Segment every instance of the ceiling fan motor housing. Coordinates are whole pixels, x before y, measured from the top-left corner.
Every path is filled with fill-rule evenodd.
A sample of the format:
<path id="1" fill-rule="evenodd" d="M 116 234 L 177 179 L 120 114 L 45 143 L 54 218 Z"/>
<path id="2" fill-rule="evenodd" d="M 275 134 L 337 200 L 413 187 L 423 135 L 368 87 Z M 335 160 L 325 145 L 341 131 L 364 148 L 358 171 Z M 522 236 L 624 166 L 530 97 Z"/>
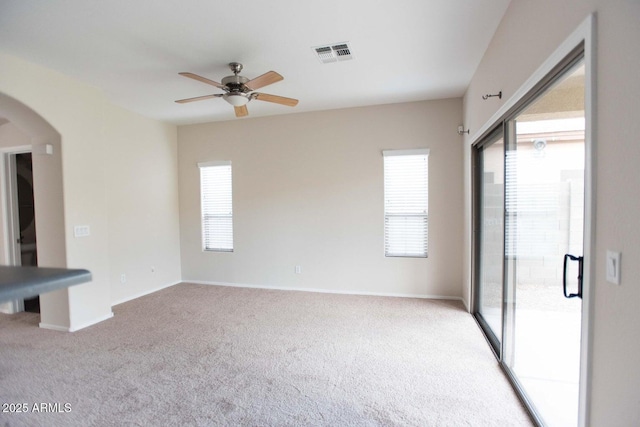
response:
<path id="1" fill-rule="evenodd" d="M 230 63 L 229 65 L 234 74 L 223 78 L 221 84 L 227 88 L 228 92 L 223 95 L 223 99 L 235 107 L 239 107 L 247 104 L 252 98 L 249 94 L 252 90 L 245 85 L 249 80 L 248 78 L 238 75 L 242 68 L 242 64 L 238 63 Z"/>
<path id="2" fill-rule="evenodd" d="M 245 77 L 238 75 L 234 75 L 232 76 L 228 76 L 223 78 L 221 83 L 225 86 L 232 92 L 248 92 L 251 90 L 244 85 L 250 80 Z"/>

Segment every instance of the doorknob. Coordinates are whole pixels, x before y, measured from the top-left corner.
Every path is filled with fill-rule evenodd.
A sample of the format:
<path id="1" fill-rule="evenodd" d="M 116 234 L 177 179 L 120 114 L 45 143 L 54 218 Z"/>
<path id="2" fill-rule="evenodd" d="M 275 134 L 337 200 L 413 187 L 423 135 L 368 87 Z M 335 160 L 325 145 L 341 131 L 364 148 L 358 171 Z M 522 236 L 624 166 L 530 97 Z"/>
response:
<path id="1" fill-rule="evenodd" d="M 564 254 L 563 279 L 563 293 L 566 298 L 572 298 L 577 297 L 582 298 L 582 287 L 583 265 L 583 256 L 576 256 L 568 254 Z M 567 266 L 569 260 L 573 261 L 577 261 L 579 263 L 578 268 L 578 292 L 569 294 L 567 292 Z"/>

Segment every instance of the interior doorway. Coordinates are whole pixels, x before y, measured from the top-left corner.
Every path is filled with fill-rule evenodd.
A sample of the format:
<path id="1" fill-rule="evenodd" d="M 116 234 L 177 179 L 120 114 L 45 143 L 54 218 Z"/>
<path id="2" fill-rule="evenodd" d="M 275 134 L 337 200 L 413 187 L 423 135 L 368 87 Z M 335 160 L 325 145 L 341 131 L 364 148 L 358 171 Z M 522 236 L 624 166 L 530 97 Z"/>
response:
<path id="1" fill-rule="evenodd" d="M 38 266 L 35 212 L 33 184 L 33 170 L 32 153 L 28 153 L 20 153 L 14 154 L 15 158 L 15 177 L 17 200 L 17 213 L 19 232 L 19 236 L 17 242 L 19 246 L 20 262 L 22 266 Z M 28 312 L 40 313 L 39 295 L 36 297 L 24 300 L 24 310 Z"/>
<path id="2" fill-rule="evenodd" d="M 38 260 L 36 231 L 33 164 L 32 153 L 24 149 L 6 151 L 4 155 L 6 188 L 4 193 L 6 198 L 4 205 L 6 206 L 6 228 L 8 236 L 5 241 L 9 247 L 5 248 L 9 255 L 10 264 L 22 266 L 38 266 Z M 14 305 L 16 311 L 26 311 L 36 313 L 40 313 L 40 305 L 39 296 L 21 301 L 16 301 Z"/>

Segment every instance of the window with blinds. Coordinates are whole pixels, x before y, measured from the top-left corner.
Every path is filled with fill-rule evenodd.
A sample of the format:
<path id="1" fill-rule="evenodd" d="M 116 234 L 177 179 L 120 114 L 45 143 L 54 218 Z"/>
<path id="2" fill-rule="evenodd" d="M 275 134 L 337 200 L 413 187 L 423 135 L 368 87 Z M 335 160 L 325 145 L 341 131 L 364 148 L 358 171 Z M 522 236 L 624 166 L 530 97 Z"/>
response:
<path id="1" fill-rule="evenodd" d="M 383 151 L 384 167 L 384 224 L 385 256 L 392 257 L 427 257 L 428 237 L 428 149 L 419 149 L 415 150 L 395 150 Z"/>
<path id="2" fill-rule="evenodd" d="M 201 192 L 201 206 L 203 250 L 233 252 L 233 220 L 232 197 L 232 170 L 230 161 L 218 162 L 199 163 Z"/>

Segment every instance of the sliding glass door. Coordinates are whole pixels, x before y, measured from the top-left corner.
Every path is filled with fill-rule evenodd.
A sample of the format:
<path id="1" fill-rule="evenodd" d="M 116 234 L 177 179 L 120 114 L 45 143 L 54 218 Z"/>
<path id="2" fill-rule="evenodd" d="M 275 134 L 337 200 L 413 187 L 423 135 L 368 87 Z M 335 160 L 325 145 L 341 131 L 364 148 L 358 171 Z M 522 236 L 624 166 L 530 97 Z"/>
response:
<path id="1" fill-rule="evenodd" d="M 577 55 L 535 91 L 488 136 L 475 147 L 475 284 L 475 314 L 507 373 L 538 424 L 549 426 L 577 426 L 578 414 L 582 309 L 582 293 L 585 192 L 585 68 L 581 56 Z"/>
<path id="2" fill-rule="evenodd" d="M 507 123 L 509 138 L 506 154 L 506 237 L 505 242 L 507 294 L 511 296 L 506 306 L 506 333 L 513 339 L 505 349 L 504 360 L 545 423 L 550 426 L 577 426 L 580 357 L 581 303 L 579 276 L 582 268 L 584 214 L 585 117 L 584 112 L 584 67 L 580 64 L 568 71 L 549 88 Z"/>
<path id="3" fill-rule="evenodd" d="M 489 340 L 495 352 L 499 355 L 501 350 L 503 323 L 503 280 L 504 236 L 504 145 L 501 128 L 487 138 L 482 145 L 478 147 L 476 159 L 476 182 L 478 186 L 476 206 L 477 210 L 475 229 L 477 233 L 476 250 L 483 254 L 477 265 L 476 277 L 479 285 L 476 296 L 477 318 Z"/>

